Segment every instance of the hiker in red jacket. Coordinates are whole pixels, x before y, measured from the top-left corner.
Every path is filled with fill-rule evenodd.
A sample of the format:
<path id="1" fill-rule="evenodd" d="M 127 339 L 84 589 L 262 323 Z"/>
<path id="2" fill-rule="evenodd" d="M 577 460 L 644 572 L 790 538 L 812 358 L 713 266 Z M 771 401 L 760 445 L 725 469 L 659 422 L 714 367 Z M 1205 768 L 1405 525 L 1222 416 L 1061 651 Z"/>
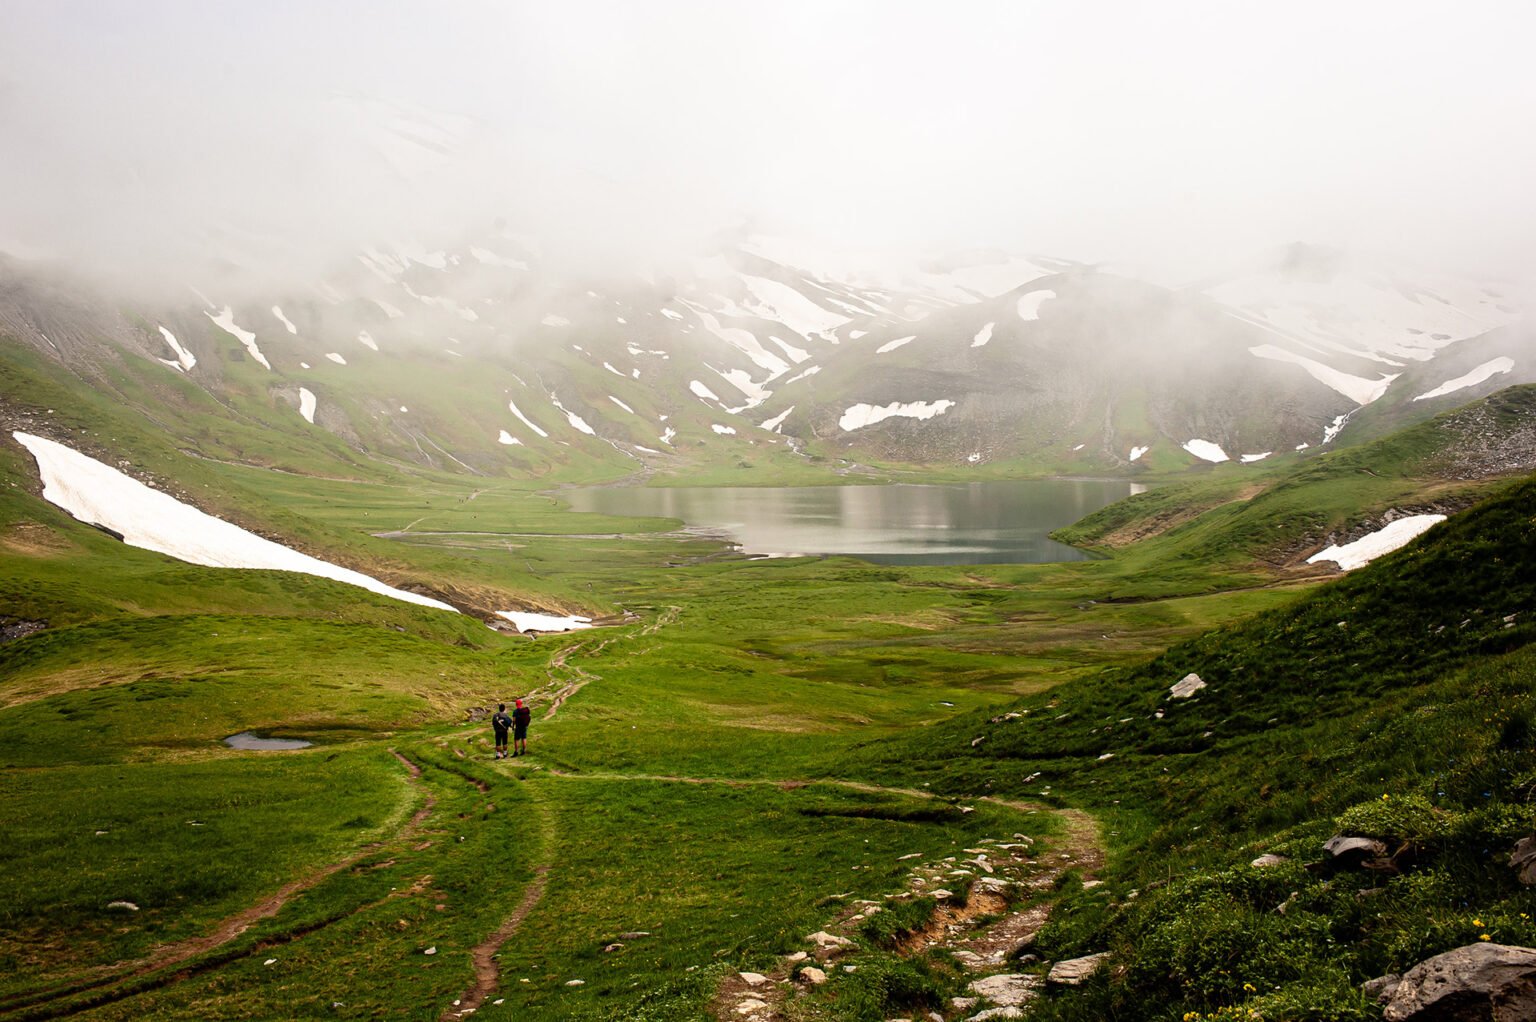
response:
<path id="1" fill-rule="evenodd" d="M 517 699 L 512 716 L 514 728 L 514 756 L 527 754 L 526 743 L 528 726 L 531 720 L 531 711 L 524 703 L 523 699 Z"/>

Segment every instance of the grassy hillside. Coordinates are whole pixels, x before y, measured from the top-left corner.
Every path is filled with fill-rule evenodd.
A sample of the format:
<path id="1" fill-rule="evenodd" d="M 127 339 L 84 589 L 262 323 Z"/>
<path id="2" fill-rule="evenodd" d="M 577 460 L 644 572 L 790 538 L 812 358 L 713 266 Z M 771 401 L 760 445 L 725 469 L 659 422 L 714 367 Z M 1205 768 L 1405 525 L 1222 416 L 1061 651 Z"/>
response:
<path id="1" fill-rule="evenodd" d="M 930 754 L 914 762 L 902 749 L 868 745 L 857 755 L 876 775 L 958 792 L 983 790 L 1097 807 L 1120 837 L 1114 885 L 1077 894 L 1038 941 L 1045 958 L 1112 949 L 1120 978 L 1040 1008 L 1042 1018 L 1164 1018 L 1251 1008 L 1264 1018 L 1374 1018 L 1355 985 L 1479 938 L 1524 945 L 1536 941 L 1536 892 L 1520 887 L 1504 862 L 1515 840 L 1536 828 L 1536 697 L 1529 680 L 1536 658 L 1528 609 L 1536 595 L 1536 483 L 1523 482 L 1432 530 L 1420 543 L 1309 593 L 1295 604 L 1185 642 L 1135 670 L 1116 669 L 1017 703 L 1007 713 L 976 714 L 939 725 L 927 736 Z M 1382 838 L 1395 853 L 1393 866 L 1374 872 L 1328 870 L 1321 844 L 1335 832 Z M 1169 687 L 1194 672 L 1207 686 L 1188 700 L 1172 698 Z M 1288 862 L 1265 870 L 1247 864 L 1263 852 L 1284 855 Z"/>

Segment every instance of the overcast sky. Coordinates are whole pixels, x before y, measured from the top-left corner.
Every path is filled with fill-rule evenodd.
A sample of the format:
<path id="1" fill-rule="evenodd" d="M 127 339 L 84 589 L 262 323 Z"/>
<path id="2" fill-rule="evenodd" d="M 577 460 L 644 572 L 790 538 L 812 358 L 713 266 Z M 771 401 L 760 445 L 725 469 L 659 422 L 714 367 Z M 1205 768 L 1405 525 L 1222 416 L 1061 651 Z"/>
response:
<path id="1" fill-rule="evenodd" d="M 1384 0 L 1339 3 L 1125 2 L 760 2 L 330 3 L 188 0 L 0 0 L 0 248 L 168 267 L 234 243 L 281 271 L 301 271 L 371 239 L 408 236 L 439 244 L 500 215 L 581 259 L 677 252 L 716 228 L 745 222 L 833 247 L 895 251 L 986 245 L 1094 261 L 1129 261 L 1201 273 L 1294 239 L 1399 253 L 1454 267 L 1527 276 L 1536 258 L 1536 59 L 1536 4 L 1521 1 L 1448 4 Z M 429 147 L 403 141 L 390 127 L 405 128 Z"/>

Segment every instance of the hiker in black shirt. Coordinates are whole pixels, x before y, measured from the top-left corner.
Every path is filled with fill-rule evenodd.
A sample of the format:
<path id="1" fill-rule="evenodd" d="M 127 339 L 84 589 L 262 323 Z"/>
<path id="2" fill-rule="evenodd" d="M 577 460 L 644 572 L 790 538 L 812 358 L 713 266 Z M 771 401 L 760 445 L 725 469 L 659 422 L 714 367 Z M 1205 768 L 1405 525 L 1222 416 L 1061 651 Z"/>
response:
<path id="1" fill-rule="evenodd" d="M 518 699 L 512 716 L 515 730 L 514 736 L 515 746 L 514 756 L 527 754 L 526 743 L 528 726 L 531 720 L 531 710 L 524 704 L 523 700 Z"/>
<path id="2" fill-rule="evenodd" d="M 498 711 L 491 719 L 495 736 L 496 751 L 495 759 L 507 758 L 508 732 L 514 721 L 505 713 L 505 704 L 498 704 Z"/>

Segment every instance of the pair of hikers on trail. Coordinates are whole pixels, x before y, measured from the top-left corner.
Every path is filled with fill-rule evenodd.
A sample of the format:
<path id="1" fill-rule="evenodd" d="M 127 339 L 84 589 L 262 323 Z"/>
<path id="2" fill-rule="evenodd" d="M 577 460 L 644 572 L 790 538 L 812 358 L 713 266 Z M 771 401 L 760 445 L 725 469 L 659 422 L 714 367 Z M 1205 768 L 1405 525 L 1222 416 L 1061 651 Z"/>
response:
<path id="1" fill-rule="evenodd" d="M 505 703 L 498 704 L 498 711 L 491 719 L 495 735 L 496 752 L 495 759 L 507 758 L 508 732 L 512 729 L 516 748 L 512 755 L 523 755 L 527 753 L 526 744 L 527 732 L 531 717 L 531 710 L 525 705 L 523 700 L 519 699 L 515 701 L 515 708 L 510 717 L 506 712 Z"/>

